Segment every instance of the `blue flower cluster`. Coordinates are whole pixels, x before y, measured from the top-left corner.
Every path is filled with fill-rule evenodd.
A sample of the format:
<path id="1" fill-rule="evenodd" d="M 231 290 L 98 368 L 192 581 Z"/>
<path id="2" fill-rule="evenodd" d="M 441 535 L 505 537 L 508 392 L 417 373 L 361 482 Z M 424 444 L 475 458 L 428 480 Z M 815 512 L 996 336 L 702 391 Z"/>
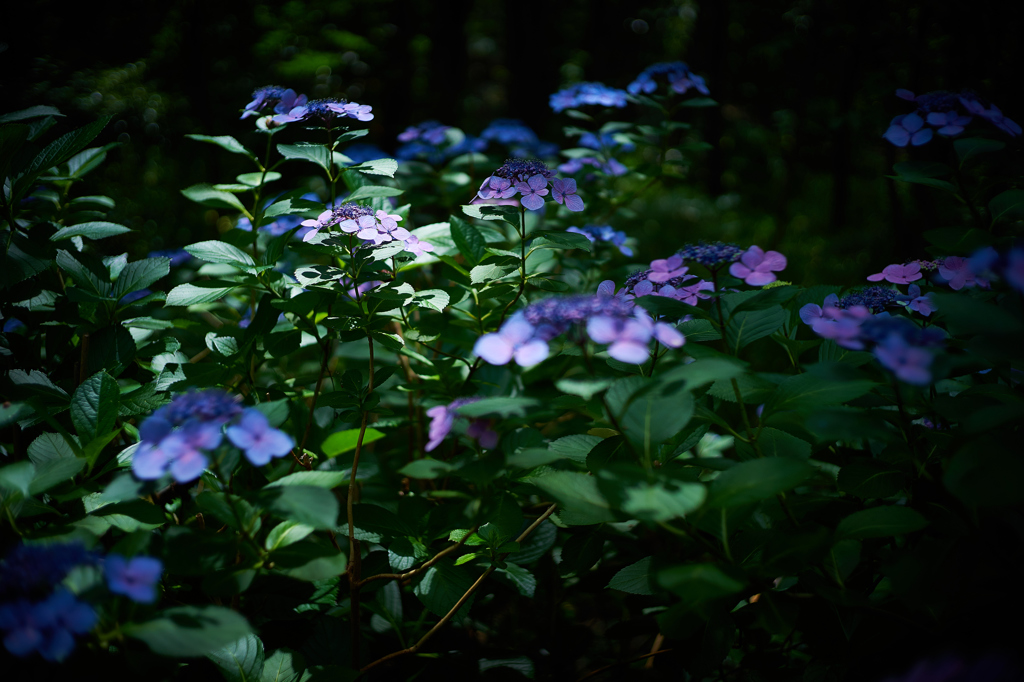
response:
<path id="1" fill-rule="evenodd" d="M 558 146 L 552 143 L 541 141 L 533 130 L 517 119 L 495 119 L 480 133 L 480 138 L 488 143 L 492 142 L 507 147 L 515 157 L 531 157 L 548 158 L 558 154 Z"/>
<path id="2" fill-rule="evenodd" d="M 883 137 L 894 145 L 902 147 L 923 145 L 930 141 L 935 133 L 947 137 L 959 136 L 975 116 L 985 119 L 1007 134 L 1014 137 L 1022 133 L 1021 126 L 1003 115 L 1000 109 L 994 105 L 986 106 L 978 95 L 967 89 L 959 93 L 937 91 L 917 96 L 909 90 L 900 89 L 895 92 L 902 99 L 913 102 L 918 106 L 915 112 L 893 118 Z"/>
<path id="3" fill-rule="evenodd" d="M 0 564 L 0 629 L 5 647 L 15 656 L 25 657 L 37 652 L 47 661 L 62 661 L 75 649 L 75 636 L 88 633 L 97 624 L 98 616 L 94 608 L 60 584 L 75 567 L 102 563 L 109 591 L 114 594 L 122 594 L 139 603 L 153 603 L 157 596 L 156 590 L 163 568 L 159 560 L 148 557 L 138 557 L 128 560 L 113 554 L 104 560 L 77 543 L 38 545 L 18 545 Z"/>
<path id="4" fill-rule="evenodd" d="M 432 419 L 428 429 L 428 442 L 425 448 L 427 452 L 434 450 L 447 436 L 454 425 L 455 419 L 460 416 L 457 411 L 460 407 L 479 401 L 480 397 L 458 398 L 447 405 L 439 405 L 427 410 L 426 414 Z M 466 431 L 466 435 L 477 440 L 482 449 L 492 449 L 497 445 L 499 438 L 497 433 L 492 429 L 490 419 L 471 419 L 470 424 Z"/>
<path id="5" fill-rule="evenodd" d="M 487 148 L 487 140 L 470 136 L 457 137 L 462 134 L 456 130 L 455 136 L 448 133 L 455 129 L 433 120 L 430 120 L 408 128 L 396 138 L 404 143 L 396 152 L 396 158 L 403 160 L 426 158 L 431 164 L 441 164 L 447 159 L 471 152 L 480 152 Z"/>
<path id="6" fill-rule="evenodd" d="M 348 101 L 342 98 L 323 98 L 295 106 L 285 113 L 280 113 L 273 118 L 273 122 L 278 125 L 288 123 L 299 122 L 330 123 L 339 118 L 350 118 L 364 122 L 373 120 L 372 107 Z"/>
<path id="7" fill-rule="evenodd" d="M 609 158 L 607 162 L 602 161 L 595 157 L 588 156 L 571 159 L 563 163 L 558 166 L 559 171 L 566 174 L 573 174 L 580 171 L 587 166 L 591 166 L 609 176 L 618 177 L 628 172 L 628 168 L 614 158 Z M 593 175 L 589 174 L 588 179 Z"/>
<path id="8" fill-rule="evenodd" d="M 633 304 L 632 300 L 605 292 L 594 295 L 578 295 L 562 298 L 552 298 L 533 303 L 507 320 L 498 331 L 480 336 L 474 347 L 474 353 L 490 364 L 503 365 L 514 359 L 519 366 L 528 367 L 539 363 L 549 356 L 548 341 L 567 331 L 575 325 L 585 325 L 586 335 L 595 343 L 608 345 L 608 353 L 613 359 L 632 364 L 641 364 L 649 358 L 649 343 L 652 338 L 669 347 L 675 348 L 682 346 L 686 339 L 674 326 L 661 322 L 656 322 L 641 308 Z"/>
<path id="9" fill-rule="evenodd" d="M 717 242 L 710 243 L 702 242 L 688 244 L 682 247 L 677 253 L 685 262 L 696 262 L 711 270 L 715 270 L 721 267 L 738 261 L 745 251 L 742 247 L 731 243 Z"/>
<path id="10" fill-rule="evenodd" d="M 294 90 L 271 85 L 258 88 L 253 92 L 253 100 L 245 106 L 241 119 L 260 114 L 267 109 L 271 109 L 277 114 L 281 115 L 286 114 L 296 107 L 306 104 L 308 98 L 304 95 L 297 95 Z"/>
<path id="11" fill-rule="evenodd" d="M 580 82 L 551 95 L 549 102 L 550 106 L 554 112 L 559 113 L 567 109 L 574 109 L 587 105 L 623 108 L 627 103 L 627 93 L 619 89 L 610 87 L 598 82 Z"/>
<path id="12" fill-rule="evenodd" d="M 617 231 L 608 225 L 594 226 L 596 225 L 587 225 L 581 229 L 575 226 L 568 227 L 567 232 L 571 232 L 584 235 L 591 243 L 600 242 L 605 242 L 610 243 L 618 248 L 621 253 L 626 256 L 633 256 L 633 250 L 626 246 L 627 235 L 622 231 Z"/>
<path id="13" fill-rule="evenodd" d="M 704 78 L 691 72 L 687 64 L 681 61 L 656 63 L 643 70 L 634 81 L 627 86 L 628 93 L 635 95 L 640 93 L 651 94 L 657 89 L 656 77 L 664 76 L 671 90 L 679 94 L 684 94 L 692 88 L 705 95 L 710 95 Z"/>
<path id="14" fill-rule="evenodd" d="M 556 203 L 563 204 L 571 211 L 577 212 L 584 210 L 584 203 L 577 193 L 576 181 L 572 179 L 553 179 L 555 172 L 539 161 L 516 158 L 508 160 L 480 185 L 476 200 L 509 200 L 517 194 L 521 195 L 520 203 L 527 209 L 534 210 L 542 208 L 544 204 L 544 198 L 549 192 L 547 184 L 551 183 L 551 193 Z"/>
<path id="15" fill-rule="evenodd" d="M 146 480 L 158 479 L 169 472 L 176 481 L 184 483 L 199 477 L 209 464 L 206 452 L 219 448 L 223 438 L 223 427 L 230 422 L 235 422 L 226 429 L 229 442 L 243 450 L 250 462 L 257 466 L 265 465 L 272 458 L 286 455 L 294 446 L 294 440 L 282 431 L 271 427 L 263 414 L 254 408 L 243 409 L 239 403 L 225 392 L 215 389 L 178 395 L 170 404 L 160 408 L 142 423 L 139 429 L 141 440 L 132 460 L 132 470 L 138 478 Z"/>
<path id="16" fill-rule="evenodd" d="M 836 307 L 840 309 L 850 309 L 856 306 L 862 306 L 874 313 L 880 313 L 890 306 L 896 303 L 899 292 L 891 288 L 879 286 L 869 286 L 845 296 L 837 301 Z"/>
<path id="17" fill-rule="evenodd" d="M 618 139 L 613 135 L 609 133 L 604 133 L 599 135 L 591 132 L 588 132 L 581 135 L 578 141 L 580 147 L 597 150 L 606 150 L 627 152 L 635 149 L 635 144 L 627 140 Z"/>

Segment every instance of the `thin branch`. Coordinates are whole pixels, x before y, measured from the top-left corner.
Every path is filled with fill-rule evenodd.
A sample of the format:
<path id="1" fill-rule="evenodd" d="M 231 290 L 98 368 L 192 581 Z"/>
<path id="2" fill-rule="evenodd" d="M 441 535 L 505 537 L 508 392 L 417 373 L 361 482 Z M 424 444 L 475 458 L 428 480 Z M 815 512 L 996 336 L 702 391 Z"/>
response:
<path id="1" fill-rule="evenodd" d="M 396 573 L 376 574 L 358 582 L 360 587 L 372 581 L 380 579 L 393 579 L 403 581 L 410 578 L 434 565 L 445 556 L 454 552 L 461 548 L 470 537 L 478 530 L 478 526 L 474 526 L 464 537 L 455 544 L 445 548 L 432 558 L 420 566 L 403 573 Z"/>
<path id="2" fill-rule="evenodd" d="M 581 682 L 600 673 L 620 665 L 624 665 L 646 659 L 648 659 L 659 654 L 673 651 L 673 649 L 661 649 L 626 660 L 614 663 L 595 670 L 578 679 L 577 682 Z"/>

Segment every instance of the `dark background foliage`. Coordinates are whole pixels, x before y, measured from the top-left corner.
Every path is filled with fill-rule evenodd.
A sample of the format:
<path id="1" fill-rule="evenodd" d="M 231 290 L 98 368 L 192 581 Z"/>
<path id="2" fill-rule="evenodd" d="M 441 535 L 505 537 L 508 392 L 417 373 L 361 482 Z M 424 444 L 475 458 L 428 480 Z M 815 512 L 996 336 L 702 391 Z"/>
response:
<path id="1" fill-rule="evenodd" d="M 576 0 L 528 6 L 491 0 L 412 1 L 346 0 L 271 3 L 178 1 L 166 3 L 107 2 L 100 6 L 39 1 L 6 10 L 0 37 L 1 98 L 6 112 L 37 104 L 55 105 L 68 115 L 67 129 L 107 113 L 114 117 L 100 140 L 125 142 L 96 177 L 97 189 L 119 200 L 114 218 L 142 232 L 123 243 L 135 256 L 217 234 L 234 220 L 180 201 L 179 188 L 238 172 L 211 147 L 182 139 L 188 133 L 254 135 L 235 115 L 256 86 L 275 82 L 315 96 L 340 95 L 375 107 L 369 140 L 388 151 L 403 128 L 430 117 L 477 134 L 495 116 L 522 118 L 546 139 L 566 144 L 560 128 L 568 121 L 551 113 L 546 98 L 557 89 L 578 80 L 597 80 L 622 88 L 651 62 L 683 58 L 706 77 L 720 107 L 701 111 L 695 123 L 713 149 L 686 164 L 687 180 L 655 205 L 643 205 L 632 224 L 617 225 L 646 244 L 642 259 L 665 255 L 653 250 L 701 238 L 721 238 L 781 249 L 791 257 L 787 276 L 801 284 L 861 277 L 880 263 L 923 255 L 924 232 L 967 217 L 966 210 L 942 211 L 926 188 L 897 185 L 884 177 L 903 153 L 880 138 L 890 118 L 908 109 L 893 93 L 898 86 L 917 91 L 972 88 L 1018 120 L 1024 117 L 1024 97 L 1018 87 L 1023 6 L 1008 5 L 913 2 L 749 2 Z M 915 152 L 916 159 L 942 153 L 935 145 Z"/>

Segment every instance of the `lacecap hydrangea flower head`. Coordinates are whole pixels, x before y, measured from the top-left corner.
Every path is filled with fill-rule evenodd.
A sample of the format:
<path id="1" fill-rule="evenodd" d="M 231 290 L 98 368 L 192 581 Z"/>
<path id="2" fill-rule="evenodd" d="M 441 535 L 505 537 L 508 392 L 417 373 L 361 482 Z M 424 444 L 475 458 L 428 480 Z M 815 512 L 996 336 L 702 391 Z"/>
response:
<path id="1" fill-rule="evenodd" d="M 225 392 L 214 389 L 178 395 L 170 404 L 160 408 L 142 423 L 139 430 L 141 441 L 133 457 L 132 468 L 137 477 L 144 480 L 160 479 L 167 472 L 179 483 L 189 482 L 199 477 L 209 464 L 209 452 L 219 447 L 223 440 L 225 426 L 231 424 L 227 430 L 228 439 L 235 446 L 241 449 L 252 464 L 262 466 L 272 458 L 286 455 L 294 446 L 294 440 L 283 432 L 270 426 L 265 416 L 254 408 L 245 408 Z"/>
<path id="2" fill-rule="evenodd" d="M 882 137 L 899 147 L 925 145 L 936 134 L 946 137 L 955 137 L 961 134 L 976 116 L 985 120 L 1012 137 L 1020 135 L 1022 131 L 1021 126 L 1003 115 L 1002 111 L 994 105 L 986 105 L 977 94 L 969 90 L 959 92 L 937 91 L 919 95 L 905 89 L 898 89 L 895 94 L 902 99 L 915 103 L 917 108 L 914 112 L 894 117 Z"/>
<path id="3" fill-rule="evenodd" d="M 656 63 L 643 70 L 634 81 L 627 86 L 628 93 L 635 95 L 642 93 L 649 94 L 654 93 L 658 86 L 657 80 L 662 77 L 666 80 L 670 90 L 679 94 L 684 94 L 692 88 L 704 95 L 710 94 L 704 78 L 693 73 L 686 63 L 679 61 Z"/>
<path id="4" fill-rule="evenodd" d="M 570 211 L 578 212 L 584 210 L 584 203 L 577 193 L 576 180 L 554 178 L 555 172 L 539 161 L 515 158 L 508 160 L 481 184 L 474 202 L 479 203 L 478 200 L 509 200 L 519 193 L 522 206 L 528 209 L 535 210 L 542 208 L 549 190 L 556 203 L 563 204 Z"/>

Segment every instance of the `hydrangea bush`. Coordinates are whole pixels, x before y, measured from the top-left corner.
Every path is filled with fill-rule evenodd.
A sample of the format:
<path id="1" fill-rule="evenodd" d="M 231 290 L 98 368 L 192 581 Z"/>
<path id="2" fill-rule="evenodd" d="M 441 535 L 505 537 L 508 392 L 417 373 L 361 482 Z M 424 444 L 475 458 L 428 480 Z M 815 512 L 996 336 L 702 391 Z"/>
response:
<path id="1" fill-rule="evenodd" d="M 58 662 L 100 666 L 117 678 L 266 680 L 475 678 L 503 675 L 541 679 L 656 674 L 694 680 L 934 679 L 921 674 L 982 670 L 1014 679 L 997 621 L 1016 577 L 1024 472 L 1019 454 L 1024 277 L 1021 179 L 973 181 L 971 174 L 1020 135 L 1020 126 L 972 92 L 899 95 L 918 106 L 879 134 L 894 145 L 948 144 L 956 169 L 909 156 L 896 165 L 894 179 L 963 195 L 965 229 L 943 234 L 915 261 L 877 265 L 862 281 L 804 287 L 784 279 L 791 264 L 769 244 L 692 242 L 669 233 L 653 262 L 634 262 L 632 198 L 664 189 L 669 145 L 697 156 L 701 144 L 684 119 L 689 108 L 715 105 L 706 81 L 681 62 L 652 64 L 622 89 L 588 81 L 551 95 L 571 146 L 560 150 L 517 121 L 499 119 L 474 136 L 434 120 L 402 132 L 396 160 L 359 148 L 373 105 L 308 97 L 280 85 L 258 88 L 230 135 L 193 134 L 185 144 L 211 144 L 249 164 L 251 171 L 181 190 L 185 199 L 237 216 L 235 229 L 136 261 L 107 247 L 130 238 L 130 229 L 105 219 L 115 200 L 82 190 L 114 145 L 90 147 L 107 120 L 51 137 L 58 111 L 41 106 L 0 117 L 4 392 L 0 469 L 0 616 L 5 672 L 50 676 Z M 588 627 L 597 612 L 615 627 Z M 974 117 L 995 126 L 974 134 Z"/>

